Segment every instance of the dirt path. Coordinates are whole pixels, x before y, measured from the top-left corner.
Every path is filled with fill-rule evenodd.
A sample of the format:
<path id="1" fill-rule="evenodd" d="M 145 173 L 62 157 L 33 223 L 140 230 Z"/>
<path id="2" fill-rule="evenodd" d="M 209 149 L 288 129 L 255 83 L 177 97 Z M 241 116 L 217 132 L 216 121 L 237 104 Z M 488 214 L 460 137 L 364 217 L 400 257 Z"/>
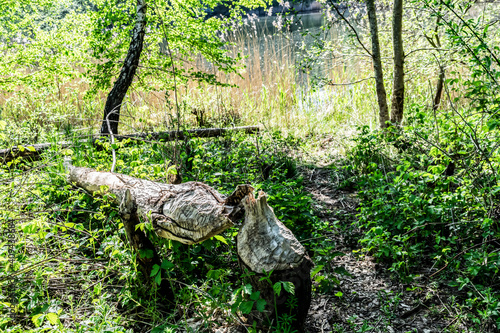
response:
<path id="1" fill-rule="evenodd" d="M 305 174 L 305 186 L 307 191 L 313 195 L 316 213 L 321 219 L 337 225 L 336 232 L 330 236 L 335 245 L 335 250 L 343 252 L 345 256 L 338 256 L 331 260 L 332 267 L 343 267 L 350 275 L 338 276 L 341 284 L 327 294 L 316 294 L 311 305 L 306 326 L 308 332 L 416 332 L 420 333 L 443 332 L 464 332 L 468 329 L 462 326 L 456 309 L 452 306 L 452 298 L 443 291 L 432 285 L 404 285 L 390 278 L 390 272 L 384 263 L 376 263 L 375 258 L 352 251 L 359 250 L 358 239 L 361 234 L 352 223 L 356 221 L 356 209 L 358 204 L 354 190 L 338 190 L 335 185 L 335 176 L 331 169 L 308 169 Z"/>

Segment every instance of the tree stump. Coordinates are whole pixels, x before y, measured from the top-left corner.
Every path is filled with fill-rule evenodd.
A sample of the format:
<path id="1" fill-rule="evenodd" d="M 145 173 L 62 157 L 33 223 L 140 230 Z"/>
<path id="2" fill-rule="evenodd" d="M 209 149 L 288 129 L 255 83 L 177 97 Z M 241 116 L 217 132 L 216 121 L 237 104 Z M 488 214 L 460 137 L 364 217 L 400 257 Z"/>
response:
<path id="1" fill-rule="evenodd" d="M 140 223 L 137 213 L 137 206 L 134 199 L 131 194 L 130 190 L 127 189 L 120 204 L 119 211 L 129 243 L 136 252 L 136 259 L 147 286 L 151 286 L 152 280 L 150 276 L 154 265 L 161 266 L 162 261 L 154 245 L 144 232 L 140 229 L 136 229 L 136 225 Z M 159 291 L 161 295 L 169 300 L 173 303 L 173 292 L 164 280 L 159 286 Z"/>

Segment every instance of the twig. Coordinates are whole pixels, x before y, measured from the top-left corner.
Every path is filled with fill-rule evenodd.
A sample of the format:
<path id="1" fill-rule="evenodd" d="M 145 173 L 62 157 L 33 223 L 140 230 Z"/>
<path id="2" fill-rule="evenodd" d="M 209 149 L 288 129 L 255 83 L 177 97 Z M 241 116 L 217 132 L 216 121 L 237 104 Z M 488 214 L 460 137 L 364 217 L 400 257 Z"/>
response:
<path id="1" fill-rule="evenodd" d="M 373 57 L 372 53 L 365 47 L 358 34 L 356 30 L 345 17 L 338 9 L 334 3 L 332 2 L 334 1 L 329 1 L 331 6 L 334 8 L 337 13 L 347 24 L 353 32 L 355 35 L 358 41 L 361 46 L 369 55 Z"/>
<path id="2" fill-rule="evenodd" d="M 333 83 L 332 80 L 328 80 L 327 83 L 330 86 L 344 86 L 356 84 L 367 80 L 373 79 L 376 78 L 372 76 L 372 77 L 365 78 L 354 82 L 344 83 Z"/>
<path id="3" fill-rule="evenodd" d="M 480 243 L 465 249 L 453 257 L 448 263 L 436 272 L 431 275 L 427 278 L 431 278 L 442 271 L 446 268 L 447 268 L 450 263 L 452 262 L 458 257 L 463 254 L 467 251 L 473 249 L 491 242 L 500 240 L 500 239 L 496 238 L 494 239 Z"/>

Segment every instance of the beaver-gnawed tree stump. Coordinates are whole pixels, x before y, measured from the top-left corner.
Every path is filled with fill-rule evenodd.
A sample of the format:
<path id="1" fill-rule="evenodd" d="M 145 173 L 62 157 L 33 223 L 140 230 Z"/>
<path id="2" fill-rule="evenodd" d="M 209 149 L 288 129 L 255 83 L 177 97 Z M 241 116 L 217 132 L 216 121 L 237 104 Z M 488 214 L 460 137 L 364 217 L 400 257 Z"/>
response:
<path id="1" fill-rule="evenodd" d="M 277 320 L 285 314 L 294 316 L 293 326 L 301 332 L 311 303 L 311 284 L 310 271 L 313 265 L 312 261 L 308 256 L 305 249 L 286 226 L 276 218 L 272 208 L 268 205 L 265 193 L 261 191 L 257 200 L 251 192 L 243 201 L 245 212 L 245 221 L 237 236 L 237 248 L 240 266 L 254 274 L 249 277 L 254 291 L 260 291 L 267 304 L 264 314 L 253 313 L 254 318 L 264 322 L 271 320 Z M 280 281 L 288 281 L 294 283 L 295 295 L 290 294 L 282 288 L 280 295 L 274 295 L 273 285 Z M 271 283 L 266 279 L 261 279 L 271 272 L 270 278 Z"/>

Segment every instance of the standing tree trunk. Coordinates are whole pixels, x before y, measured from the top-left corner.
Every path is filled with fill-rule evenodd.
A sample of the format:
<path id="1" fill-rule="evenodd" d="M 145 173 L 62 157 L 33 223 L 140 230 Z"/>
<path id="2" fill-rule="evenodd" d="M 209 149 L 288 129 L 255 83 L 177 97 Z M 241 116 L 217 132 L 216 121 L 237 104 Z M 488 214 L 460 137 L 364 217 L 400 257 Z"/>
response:
<path id="1" fill-rule="evenodd" d="M 439 63 L 439 75 L 437 84 L 436 88 L 436 93 L 433 102 L 433 109 L 435 112 L 438 108 L 440 104 L 444 85 L 445 74 L 445 70 L 443 65 Z"/>
<path id="2" fill-rule="evenodd" d="M 393 89 L 391 105 L 391 122 L 395 125 L 400 125 L 403 119 L 404 97 L 404 57 L 402 33 L 403 0 L 394 0 L 393 17 L 392 27 L 393 37 L 394 61 L 394 74 Z"/>
<path id="3" fill-rule="evenodd" d="M 132 38 L 126 58 L 118 78 L 115 82 L 113 87 L 107 98 L 104 111 L 104 115 L 101 130 L 100 129 L 101 135 L 117 134 L 120 115 L 120 110 L 122 102 L 134 78 L 142 50 L 145 33 L 146 19 L 146 12 L 147 6 L 145 0 L 137 0 L 136 15 L 136 22 L 133 31 Z"/>
<path id="4" fill-rule="evenodd" d="M 162 266 L 162 260 L 155 247 L 144 231 L 137 227 L 140 222 L 137 212 L 137 205 L 129 189 L 126 189 L 119 207 L 119 212 L 130 244 L 136 252 L 136 260 L 143 275 L 144 286 L 150 287 L 154 283 L 150 276 L 155 265 Z M 162 281 L 159 285 L 158 292 L 173 304 L 174 300 L 174 295 L 169 285 L 166 281 Z"/>
<path id="5" fill-rule="evenodd" d="M 378 37 L 378 29 L 375 4 L 373 0 L 367 0 L 367 8 L 369 20 L 372 48 L 372 55 L 374 70 L 376 85 L 376 90 L 379 108 L 379 119 L 381 128 L 386 128 L 389 120 L 389 113 L 388 109 L 386 92 L 384 84 L 382 64 L 381 62 L 380 45 Z"/>

